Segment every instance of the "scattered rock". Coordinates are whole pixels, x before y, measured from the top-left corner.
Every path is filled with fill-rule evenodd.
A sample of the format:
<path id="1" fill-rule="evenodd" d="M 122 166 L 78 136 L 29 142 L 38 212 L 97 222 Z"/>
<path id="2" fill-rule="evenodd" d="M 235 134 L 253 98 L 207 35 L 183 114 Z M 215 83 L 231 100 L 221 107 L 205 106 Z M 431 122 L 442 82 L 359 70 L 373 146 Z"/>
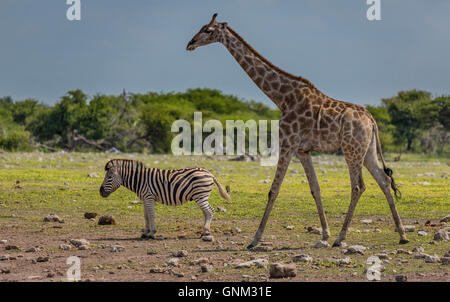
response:
<path id="1" fill-rule="evenodd" d="M 365 247 L 361 245 L 352 245 L 348 247 L 344 253 L 345 254 L 359 254 L 364 255 L 365 253 L 366 247 Z"/>
<path id="2" fill-rule="evenodd" d="M 440 260 L 439 256 L 435 255 L 434 256 L 430 255 L 426 255 L 425 259 L 424 259 L 426 263 L 436 263 L 440 262 Z"/>
<path id="3" fill-rule="evenodd" d="M 5 244 L 9 241 L 6 240 L 0 240 L 0 244 Z"/>
<path id="4" fill-rule="evenodd" d="M 150 273 L 165 273 L 166 270 L 164 268 L 156 267 L 155 268 L 151 268 L 150 271 Z"/>
<path id="5" fill-rule="evenodd" d="M 147 250 L 147 255 L 156 255 L 157 253 L 157 251 L 149 250 Z"/>
<path id="6" fill-rule="evenodd" d="M 320 235 L 322 235 L 322 229 L 321 229 L 317 227 L 311 226 L 307 226 L 309 227 L 306 227 L 307 232 L 310 233 Z"/>
<path id="7" fill-rule="evenodd" d="M 440 229 L 434 233 L 434 241 L 447 241 L 449 240 L 449 236 L 447 230 L 443 229 Z"/>
<path id="8" fill-rule="evenodd" d="M 402 249 L 397 249 L 396 252 L 396 254 L 406 254 L 411 255 L 412 253 L 413 252 Z"/>
<path id="9" fill-rule="evenodd" d="M 343 258 L 335 260 L 335 263 L 340 266 L 343 265 L 347 265 L 351 263 L 351 259 L 350 257 L 347 257 Z"/>
<path id="10" fill-rule="evenodd" d="M 37 252 L 37 248 L 35 247 L 30 247 L 32 248 L 28 248 L 28 249 L 24 251 L 28 253 Z"/>
<path id="11" fill-rule="evenodd" d="M 242 232 L 240 228 L 236 227 L 234 228 L 233 228 L 232 232 L 235 233 L 241 233 Z"/>
<path id="12" fill-rule="evenodd" d="M 424 259 L 428 256 L 430 255 L 420 252 L 414 255 L 414 259 Z"/>
<path id="13" fill-rule="evenodd" d="M 36 261 L 37 262 L 47 262 L 49 261 L 49 257 L 48 256 L 44 257 L 41 256 L 37 258 Z"/>
<path id="14" fill-rule="evenodd" d="M 450 222 L 450 215 L 448 215 L 444 217 L 439 221 L 441 222 L 445 222 L 446 223 Z"/>
<path id="15" fill-rule="evenodd" d="M 399 275 L 395 276 L 395 278 L 396 282 L 407 282 L 407 276 L 405 275 Z"/>
<path id="16" fill-rule="evenodd" d="M 436 174 L 432 172 L 424 172 L 424 176 L 431 177 L 436 177 Z"/>
<path id="17" fill-rule="evenodd" d="M 6 245 L 5 248 L 5 250 L 17 250 L 17 251 L 21 249 L 17 246 L 15 245 Z"/>
<path id="18" fill-rule="evenodd" d="M 259 268 L 263 268 L 267 267 L 268 263 L 268 260 L 262 258 L 258 258 L 253 260 L 241 263 L 236 265 L 235 268 L 249 268 L 253 266 L 257 266 Z"/>
<path id="19" fill-rule="evenodd" d="M 295 262 L 312 262 L 313 258 L 311 256 L 304 254 L 298 254 L 300 255 L 296 255 L 291 259 Z"/>
<path id="20" fill-rule="evenodd" d="M 276 263 L 270 265 L 270 277 L 273 278 L 278 278 L 295 277 L 296 275 L 296 267 L 294 263 L 290 264 L 286 264 Z"/>
<path id="21" fill-rule="evenodd" d="M 110 252 L 121 252 L 125 250 L 126 249 L 122 246 L 118 245 L 112 245 L 110 248 Z"/>
<path id="22" fill-rule="evenodd" d="M 88 176 L 90 178 L 98 178 L 99 176 L 97 172 L 91 172 L 93 173 L 89 173 Z"/>
<path id="23" fill-rule="evenodd" d="M 9 274 L 10 273 L 10 269 L 6 268 L 1 268 L 0 271 L 1 274 Z"/>
<path id="24" fill-rule="evenodd" d="M 206 242 L 212 242 L 214 241 L 214 237 L 211 235 L 205 235 L 201 237 L 202 240 Z"/>
<path id="25" fill-rule="evenodd" d="M 425 231 L 418 231 L 418 235 L 421 236 L 426 236 L 429 234 Z"/>
<path id="26" fill-rule="evenodd" d="M 201 268 L 201 272 L 209 272 L 213 270 L 213 266 L 208 264 L 204 264 L 206 263 L 202 264 L 201 263 L 200 270 Z"/>
<path id="27" fill-rule="evenodd" d="M 186 257 L 188 256 L 188 252 L 185 250 L 181 250 L 173 252 L 172 251 L 172 256 L 177 257 Z"/>
<path id="28" fill-rule="evenodd" d="M 362 222 L 360 223 L 366 224 L 370 224 L 374 221 L 371 219 L 364 219 L 360 221 Z"/>
<path id="29" fill-rule="evenodd" d="M 257 182 L 259 183 L 270 183 L 271 182 L 270 179 L 264 179 L 266 180 L 261 180 Z"/>
<path id="30" fill-rule="evenodd" d="M 10 256 L 7 254 L 5 255 L 0 255 L 0 261 L 5 261 L 10 260 Z"/>
<path id="31" fill-rule="evenodd" d="M 80 250 L 84 250 L 88 249 L 88 248 L 90 244 L 86 239 L 69 239 L 70 243 Z"/>
<path id="32" fill-rule="evenodd" d="M 412 252 L 424 252 L 424 248 L 420 246 L 414 248 L 413 247 Z"/>
<path id="33" fill-rule="evenodd" d="M 314 248 L 321 248 L 328 247 L 329 245 L 329 243 L 327 241 L 321 240 L 317 242 L 314 246 Z"/>
<path id="34" fill-rule="evenodd" d="M 194 265 L 203 264 L 209 263 L 209 259 L 205 257 L 203 257 L 198 259 L 197 259 L 190 262 L 190 265 Z"/>
<path id="35" fill-rule="evenodd" d="M 61 244 L 60 246 L 59 244 L 59 249 L 64 250 L 70 250 L 71 248 L 71 246 L 66 244 Z"/>
<path id="36" fill-rule="evenodd" d="M 441 257 L 440 260 L 443 265 L 449 265 L 450 263 L 450 257 Z"/>
<path id="37" fill-rule="evenodd" d="M 296 227 L 292 225 L 291 225 L 284 227 L 288 230 L 292 230 Z"/>
<path id="38" fill-rule="evenodd" d="M 415 230 L 415 226 L 413 225 L 406 225 L 404 226 L 405 232 L 414 232 Z"/>
<path id="39" fill-rule="evenodd" d="M 61 219 L 55 214 L 52 213 L 44 217 L 43 221 L 46 222 L 55 222 L 64 223 L 64 220 Z"/>
<path id="40" fill-rule="evenodd" d="M 98 214 L 93 212 L 86 212 L 85 214 L 84 212 L 84 217 L 87 219 L 91 219 L 96 217 Z"/>
<path id="41" fill-rule="evenodd" d="M 389 256 L 385 253 L 381 253 L 377 255 L 378 258 L 382 260 L 389 259 Z"/>
<path id="42" fill-rule="evenodd" d="M 98 221 L 98 225 L 114 225 L 117 223 L 112 215 L 104 215 L 100 217 Z"/>
<path id="43" fill-rule="evenodd" d="M 179 266 L 179 258 L 171 258 L 167 260 L 166 263 L 167 265 L 171 266 L 175 266 L 175 267 Z"/>

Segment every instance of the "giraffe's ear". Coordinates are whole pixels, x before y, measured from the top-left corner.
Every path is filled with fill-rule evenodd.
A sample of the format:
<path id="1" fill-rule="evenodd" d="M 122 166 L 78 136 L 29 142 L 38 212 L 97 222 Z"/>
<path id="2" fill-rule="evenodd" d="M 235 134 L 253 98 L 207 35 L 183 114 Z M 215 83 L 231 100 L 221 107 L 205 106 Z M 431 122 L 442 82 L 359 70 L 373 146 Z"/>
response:
<path id="1" fill-rule="evenodd" d="M 227 22 L 223 22 L 222 24 L 221 22 L 221 28 L 223 29 L 227 29 L 228 25 L 228 23 Z"/>

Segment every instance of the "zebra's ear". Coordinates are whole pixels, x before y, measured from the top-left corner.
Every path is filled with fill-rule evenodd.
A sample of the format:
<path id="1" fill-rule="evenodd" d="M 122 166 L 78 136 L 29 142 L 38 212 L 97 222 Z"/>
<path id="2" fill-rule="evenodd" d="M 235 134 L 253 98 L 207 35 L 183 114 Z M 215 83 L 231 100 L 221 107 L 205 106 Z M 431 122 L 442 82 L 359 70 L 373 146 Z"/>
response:
<path id="1" fill-rule="evenodd" d="M 110 161 L 108 161 L 105 166 L 105 171 L 107 171 L 111 168 L 112 164 L 112 162 Z"/>

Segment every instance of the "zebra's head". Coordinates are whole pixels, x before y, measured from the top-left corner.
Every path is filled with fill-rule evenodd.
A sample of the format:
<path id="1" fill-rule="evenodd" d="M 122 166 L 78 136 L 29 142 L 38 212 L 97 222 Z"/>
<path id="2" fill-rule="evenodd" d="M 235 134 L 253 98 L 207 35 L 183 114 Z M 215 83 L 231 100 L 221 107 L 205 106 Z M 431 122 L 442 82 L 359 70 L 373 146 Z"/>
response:
<path id="1" fill-rule="evenodd" d="M 120 173 L 119 172 L 119 168 L 120 168 L 114 160 L 110 160 L 105 166 L 105 168 L 106 174 L 104 180 L 100 188 L 100 194 L 101 196 L 106 198 L 107 197 L 116 190 L 122 185 L 122 178 Z"/>

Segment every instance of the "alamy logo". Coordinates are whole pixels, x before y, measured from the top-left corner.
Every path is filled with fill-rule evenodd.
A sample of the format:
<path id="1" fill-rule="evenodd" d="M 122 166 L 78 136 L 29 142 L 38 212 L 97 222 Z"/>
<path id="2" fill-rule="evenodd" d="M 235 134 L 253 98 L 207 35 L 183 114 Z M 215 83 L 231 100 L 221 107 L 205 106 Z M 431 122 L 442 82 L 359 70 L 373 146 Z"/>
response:
<path id="1" fill-rule="evenodd" d="M 66 0 L 66 4 L 71 6 L 67 9 L 66 16 L 69 21 L 74 21 L 74 20 L 78 21 L 81 20 L 81 0 Z"/>
<path id="2" fill-rule="evenodd" d="M 279 151 L 279 120 L 271 120 L 270 145 L 268 143 L 268 121 L 259 119 L 259 123 L 253 120 L 244 121 L 240 120 L 235 121 L 231 120 L 226 120 L 225 148 L 224 145 L 224 129 L 222 123 L 217 120 L 208 120 L 203 125 L 202 112 L 194 112 L 193 131 L 190 123 L 185 120 L 178 120 L 173 123 L 171 128 L 171 132 L 180 133 L 173 138 L 171 145 L 171 150 L 174 155 L 246 155 L 261 155 L 261 165 L 266 166 L 272 166 L 277 163 Z M 203 133 L 212 133 L 207 136 L 203 139 Z M 246 128 L 248 131 L 248 142 L 246 139 Z M 194 141 L 192 145 L 192 136 Z M 248 150 L 245 149 L 248 144 Z"/>
<path id="3" fill-rule="evenodd" d="M 369 21 L 377 21 L 381 20 L 381 0 L 367 0 L 367 5 L 371 5 L 367 10 L 366 16 Z"/>
<path id="4" fill-rule="evenodd" d="M 67 271 L 66 273 L 66 277 L 68 281 L 80 281 L 81 279 L 81 261 L 79 257 L 75 256 L 72 256 L 67 258 L 66 263 L 67 265 L 71 265 Z"/>

